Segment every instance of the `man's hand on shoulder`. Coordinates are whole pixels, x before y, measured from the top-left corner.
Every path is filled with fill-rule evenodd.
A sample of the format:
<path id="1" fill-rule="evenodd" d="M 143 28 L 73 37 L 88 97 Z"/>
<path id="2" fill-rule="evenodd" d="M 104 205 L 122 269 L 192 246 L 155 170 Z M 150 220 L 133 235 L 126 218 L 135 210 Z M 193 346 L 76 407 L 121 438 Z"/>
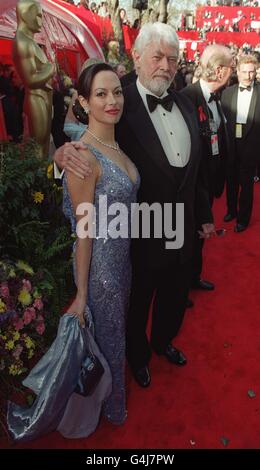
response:
<path id="1" fill-rule="evenodd" d="M 58 167 L 66 170 L 71 172 L 82 179 L 91 175 L 92 174 L 92 170 L 88 162 L 84 156 L 82 156 L 79 150 L 85 150 L 85 145 L 80 141 L 74 142 L 67 143 L 57 149 L 54 155 L 54 160 Z"/>

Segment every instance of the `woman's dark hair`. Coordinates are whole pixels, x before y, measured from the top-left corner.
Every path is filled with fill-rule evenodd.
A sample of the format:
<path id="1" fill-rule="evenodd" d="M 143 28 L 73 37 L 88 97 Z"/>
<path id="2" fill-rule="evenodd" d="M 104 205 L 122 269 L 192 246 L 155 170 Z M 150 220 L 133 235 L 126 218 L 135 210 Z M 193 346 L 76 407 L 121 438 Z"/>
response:
<path id="1" fill-rule="evenodd" d="M 80 95 L 87 99 L 90 99 L 91 90 L 94 78 L 99 72 L 104 71 L 112 71 L 114 74 L 115 72 L 109 64 L 105 63 L 98 63 L 88 67 L 82 71 L 78 80 L 77 89 L 78 95 Z M 78 99 L 76 99 L 72 109 L 75 116 L 78 120 L 84 124 L 88 124 L 88 116 L 87 114 L 81 105 Z"/>

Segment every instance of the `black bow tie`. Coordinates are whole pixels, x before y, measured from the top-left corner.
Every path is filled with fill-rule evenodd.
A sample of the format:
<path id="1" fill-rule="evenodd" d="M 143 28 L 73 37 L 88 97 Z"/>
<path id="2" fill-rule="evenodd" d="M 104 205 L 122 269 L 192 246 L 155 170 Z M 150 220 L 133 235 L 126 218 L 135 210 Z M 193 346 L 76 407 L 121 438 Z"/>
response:
<path id="1" fill-rule="evenodd" d="M 163 98 L 162 99 L 152 95 L 147 94 L 146 96 L 148 107 L 150 112 L 153 112 L 156 108 L 158 104 L 162 105 L 167 111 L 171 111 L 173 106 L 174 98 L 172 94 L 169 94 L 167 95 Z"/>
<path id="2" fill-rule="evenodd" d="M 210 96 L 208 102 L 209 103 L 213 101 L 219 101 L 219 97 L 218 93 L 214 92 L 210 93 Z"/>
<path id="3" fill-rule="evenodd" d="M 251 90 L 251 86 L 243 87 L 244 86 L 239 86 L 239 90 L 242 92 L 245 90 L 250 91 Z"/>

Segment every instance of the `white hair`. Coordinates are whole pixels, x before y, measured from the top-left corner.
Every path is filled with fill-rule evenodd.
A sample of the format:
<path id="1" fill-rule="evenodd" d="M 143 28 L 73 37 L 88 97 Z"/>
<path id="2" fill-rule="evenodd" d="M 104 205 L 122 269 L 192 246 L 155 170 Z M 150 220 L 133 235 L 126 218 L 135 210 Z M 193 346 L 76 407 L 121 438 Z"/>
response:
<path id="1" fill-rule="evenodd" d="M 179 52 L 179 41 L 178 36 L 175 30 L 170 25 L 159 22 L 154 23 L 147 23 L 141 28 L 137 37 L 134 44 L 134 50 L 136 50 L 140 55 L 149 43 L 154 42 L 158 42 L 156 43 L 164 42 L 173 47 Z"/>
<path id="2" fill-rule="evenodd" d="M 206 47 L 203 52 L 200 59 L 200 64 L 202 68 L 202 78 L 207 81 L 213 81 L 217 80 L 216 73 L 216 69 L 218 65 L 225 66 L 229 66 L 233 57 L 229 48 L 223 45 L 219 44 L 211 44 Z"/>

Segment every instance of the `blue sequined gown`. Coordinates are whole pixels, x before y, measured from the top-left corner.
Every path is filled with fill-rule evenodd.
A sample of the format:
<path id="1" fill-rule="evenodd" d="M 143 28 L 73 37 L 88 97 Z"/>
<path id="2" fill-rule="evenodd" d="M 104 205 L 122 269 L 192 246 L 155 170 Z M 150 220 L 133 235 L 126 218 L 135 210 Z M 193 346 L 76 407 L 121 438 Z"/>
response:
<path id="1" fill-rule="evenodd" d="M 73 393 L 84 354 L 84 342 L 82 338 L 82 330 L 77 319 L 70 315 L 64 315 L 60 321 L 58 333 L 56 339 L 48 351 L 32 370 L 23 383 L 36 392 L 37 397 L 32 407 L 25 408 L 9 402 L 7 420 L 9 429 L 14 439 L 30 440 L 57 428 L 66 437 L 71 438 L 86 437 L 95 430 L 101 413 L 111 422 L 119 424 L 123 423 L 126 417 L 125 388 L 125 320 L 128 304 L 131 277 L 130 254 L 130 238 L 112 238 L 109 233 L 106 238 L 99 236 L 104 217 L 102 213 L 103 196 L 107 195 L 107 209 L 111 208 L 111 204 L 115 204 L 113 215 L 107 215 L 107 226 L 111 227 L 110 222 L 115 219 L 120 202 L 128 209 L 129 217 L 125 227 L 121 226 L 119 230 L 129 230 L 130 224 L 131 203 L 135 202 L 140 179 L 136 169 L 136 181 L 132 182 L 126 173 L 117 165 L 93 147 L 88 146 L 101 165 L 102 174 L 96 186 L 94 202 L 96 213 L 96 231 L 97 237 L 93 239 L 93 243 L 86 311 L 91 313 L 93 321 L 95 342 L 90 338 L 92 350 L 102 362 L 105 372 L 97 388 L 92 396 L 86 397 Z M 64 212 L 71 222 L 72 230 L 76 231 L 76 222 L 65 176 L 63 182 L 64 196 L 63 200 Z"/>
<path id="2" fill-rule="evenodd" d="M 112 375 L 112 393 L 104 405 L 104 414 L 110 420 L 117 423 L 123 423 L 126 414 L 125 406 L 125 316 L 127 311 L 131 277 L 131 270 L 129 252 L 130 238 L 103 238 L 101 225 L 104 221 L 102 206 L 106 212 L 102 197 L 106 195 L 108 208 L 114 203 L 118 204 L 123 203 L 128 210 L 128 214 L 131 215 L 131 203 L 135 202 L 137 190 L 139 185 L 139 176 L 136 169 L 137 180 L 133 183 L 125 172 L 113 162 L 93 147 L 88 146 L 99 162 L 102 168 L 102 177 L 96 186 L 94 203 L 96 210 L 97 217 L 96 232 L 97 238 L 93 240 L 92 257 L 89 276 L 88 299 L 88 305 L 92 313 L 95 330 L 95 339 L 101 351 L 108 362 Z M 76 221 L 65 177 L 63 186 L 64 194 L 63 205 L 65 214 L 71 221 L 72 230 L 76 231 Z M 111 220 L 115 219 L 115 215 L 106 217 L 108 228 Z M 130 223 L 130 216 L 125 230 L 129 231 Z"/>

